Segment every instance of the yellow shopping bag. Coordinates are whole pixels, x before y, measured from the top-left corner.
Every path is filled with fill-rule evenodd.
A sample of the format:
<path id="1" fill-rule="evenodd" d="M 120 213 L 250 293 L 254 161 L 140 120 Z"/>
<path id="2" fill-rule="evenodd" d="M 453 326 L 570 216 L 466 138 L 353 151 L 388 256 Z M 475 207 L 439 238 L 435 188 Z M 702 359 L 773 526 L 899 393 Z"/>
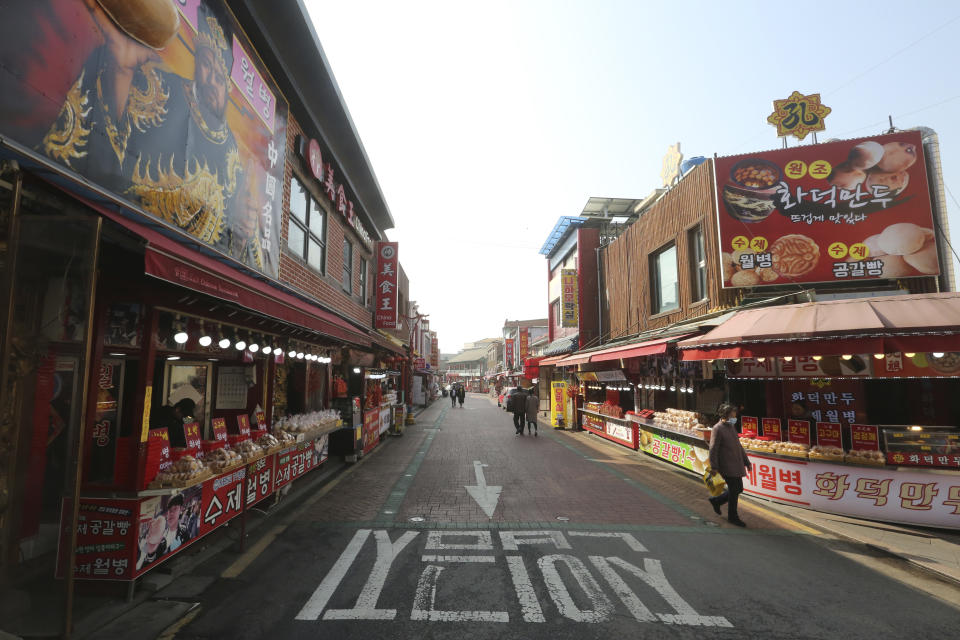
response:
<path id="1" fill-rule="evenodd" d="M 711 476 L 709 467 L 704 473 L 703 477 L 703 481 L 708 490 L 713 497 L 719 496 L 725 489 L 726 483 L 722 476 L 718 473 Z"/>

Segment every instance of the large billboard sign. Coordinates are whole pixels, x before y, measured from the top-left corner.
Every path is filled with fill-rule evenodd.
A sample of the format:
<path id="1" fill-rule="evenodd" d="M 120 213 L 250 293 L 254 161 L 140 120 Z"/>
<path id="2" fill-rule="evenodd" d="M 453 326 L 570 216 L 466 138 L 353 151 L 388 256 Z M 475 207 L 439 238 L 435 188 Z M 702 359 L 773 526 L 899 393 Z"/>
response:
<path id="1" fill-rule="evenodd" d="M 940 271 L 923 149 L 920 132 L 900 132 L 881 136 L 719 158 L 715 160 L 717 206 L 724 287 L 748 287 L 800 283 L 839 282 L 938 275 Z"/>
<path id="2" fill-rule="evenodd" d="M 36 0 L 7 13 L 0 30 L 0 132 L 132 203 L 153 217 L 165 221 L 233 259 L 276 279 L 278 272 L 288 105 L 236 21 L 221 0 L 84 0 Z"/>
<path id="3" fill-rule="evenodd" d="M 579 318 L 578 275 L 576 269 L 562 269 L 561 272 L 561 327 L 579 327 Z"/>

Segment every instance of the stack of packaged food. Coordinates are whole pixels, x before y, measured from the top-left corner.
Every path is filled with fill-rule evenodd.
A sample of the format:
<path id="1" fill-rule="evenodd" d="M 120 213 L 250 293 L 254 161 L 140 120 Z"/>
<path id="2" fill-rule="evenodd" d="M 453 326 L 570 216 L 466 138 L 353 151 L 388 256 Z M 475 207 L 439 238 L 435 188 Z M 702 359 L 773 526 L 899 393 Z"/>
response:
<path id="1" fill-rule="evenodd" d="M 853 450 L 845 454 L 845 461 L 849 463 L 873 465 L 882 466 L 886 464 L 886 456 L 882 451 L 876 450 Z"/>
<path id="2" fill-rule="evenodd" d="M 220 448 L 212 451 L 205 456 L 205 462 L 213 474 L 221 474 L 243 464 L 243 460 L 237 452 L 228 448 Z"/>
<path id="3" fill-rule="evenodd" d="M 149 488 L 178 487 L 191 486 L 208 478 L 212 475 L 208 467 L 191 455 L 184 455 L 174 462 L 169 469 L 159 472 Z"/>
<path id="4" fill-rule="evenodd" d="M 699 438 L 703 437 L 702 430 L 706 428 L 699 420 L 699 415 L 695 412 L 669 408 L 662 412 L 655 412 L 653 416 L 653 422 L 654 426 L 667 430 Z"/>
<path id="5" fill-rule="evenodd" d="M 844 460 L 844 451 L 842 448 L 834 446 L 818 446 L 820 445 L 812 447 L 809 451 L 809 459 L 826 461 L 841 462 Z"/>

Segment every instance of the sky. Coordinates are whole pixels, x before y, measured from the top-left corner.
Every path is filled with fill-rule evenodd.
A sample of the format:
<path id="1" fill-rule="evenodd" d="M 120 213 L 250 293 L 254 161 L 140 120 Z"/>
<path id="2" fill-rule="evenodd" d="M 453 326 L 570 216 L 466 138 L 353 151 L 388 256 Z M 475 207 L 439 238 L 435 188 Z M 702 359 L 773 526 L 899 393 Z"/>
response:
<path id="1" fill-rule="evenodd" d="M 888 115 L 898 129 L 928 125 L 939 133 L 952 234 L 960 251 L 960 5 L 952 1 L 810 1 L 799 3 L 689 1 L 682 3 L 601 0 L 400 2 L 304 0 L 397 226 L 388 237 L 399 242 L 399 258 L 410 279 L 411 296 L 429 316 L 443 352 L 458 352 L 465 342 L 499 335 L 504 320 L 547 317 L 547 266 L 539 251 L 560 215 L 579 215 L 589 197 L 643 198 L 660 185 L 661 162 L 669 146 L 679 142 L 685 157 L 736 154 L 781 147 L 775 128 L 765 122 L 774 101 L 794 92 L 819 93 L 831 112 L 819 140 L 877 135 L 889 128 Z"/>

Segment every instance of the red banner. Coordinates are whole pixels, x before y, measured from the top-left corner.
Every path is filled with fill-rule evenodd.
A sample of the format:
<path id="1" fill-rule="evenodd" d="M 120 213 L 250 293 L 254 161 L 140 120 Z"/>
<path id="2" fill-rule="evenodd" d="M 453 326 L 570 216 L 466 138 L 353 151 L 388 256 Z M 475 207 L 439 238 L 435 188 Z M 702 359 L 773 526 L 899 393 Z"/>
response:
<path id="1" fill-rule="evenodd" d="M 228 439 L 227 428 L 225 419 L 221 417 L 211 419 L 211 423 L 214 439 L 214 441 L 220 443 L 226 443 Z"/>
<path id="2" fill-rule="evenodd" d="M 237 415 L 238 431 L 239 435 L 243 437 L 249 437 L 250 431 L 250 423 L 249 418 L 246 414 Z"/>
<path id="3" fill-rule="evenodd" d="M 782 440 L 781 421 L 779 418 L 762 418 L 762 427 L 763 435 L 774 437 L 777 441 Z"/>
<path id="4" fill-rule="evenodd" d="M 529 353 L 529 328 L 519 328 L 519 358 L 522 360 L 528 357 Z"/>
<path id="5" fill-rule="evenodd" d="M 247 466 L 245 507 L 249 508 L 274 492 L 274 466 L 277 456 L 268 455 L 252 463 Z"/>
<path id="6" fill-rule="evenodd" d="M 130 534 L 134 531 L 136 522 L 135 509 L 139 503 L 135 500 L 119 500 L 82 498 L 80 502 L 77 525 L 75 577 L 86 579 L 128 580 L 133 579 L 136 553 L 135 539 Z M 59 579 L 63 576 L 67 561 L 65 551 L 69 545 L 68 531 L 62 531 L 63 535 L 60 545 L 56 572 Z M 72 500 L 63 500 L 61 522 L 66 521 Z"/>
<path id="7" fill-rule="evenodd" d="M 759 422 L 757 417 L 741 416 L 741 432 L 745 434 L 751 434 L 756 435 L 758 432 L 758 426 Z"/>
<path id="8" fill-rule="evenodd" d="M 199 424 L 196 422 L 185 423 L 183 428 L 187 451 L 196 457 L 201 457 L 202 445 L 202 438 L 200 432 Z"/>
<path id="9" fill-rule="evenodd" d="M 841 427 L 840 423 L 824 422 L 817 422 L 817 446 L 829 446 L 842 448 Z"/>
<path id="10" fill-rule="evenodd" d="M 874 425 L 851 424 L 851 438 L 852 450 L 864 450 L 879 451 L 879 444 L 878 427 Z"/>
<path id="11" fill-rule="evenodd" d="M 368 453 L 379 443 L 379 409 L 376 408 L 365 411 L 363 415 L 363 442 L 362 449 L 364 454 Z"/>
<path id="12" fill-rule="evenodd" d="M 431 338 L 431 350 L 430 361 L 431 367 L 435 369 L 439 367 L 439 345 L 438 338 L 434 332 Z"/>
<path id="13" fill-rule="evenodd" d="M 793 283 L 838 282 L 937 275 L 940 271 L 933 226 L 932 211 L 920 132 L 910 131 L 866 138 L 720 158 L 715 160 L 715 169 L 724 287 L 782 286 Z"/>
<path id="14" fill-rule="evenodd" d="M 397 242 L 377 242 L 377 249 L 376 304 L 375 319 L 375 328 L 395 329 L 399 328 L 398 289 L 398 278 L 399 266 Z"/>
<path id="15" fill-rule="evenodd" d="M 805 420 L 798 420 L 790 419 L 788 422 L 788 441 L 808 445 L 810 445 L 810 424 Z"/>
<path id="16" fill-rule="evenodd" d="M 883 360 L 874 362 L 874 375 L 879 378 L 944 377 L 955 377 L 960 376 L 960 353 L 955 352 L 935 353 L 912 353 L 908 355 L 900 352 L 886 354 Z"/>
<path id="17" fill-rule="evenodd" d="M 508 370 L 512 370 L 514 361 L 514 339 L 505 339 L 505 368 Z"/>

